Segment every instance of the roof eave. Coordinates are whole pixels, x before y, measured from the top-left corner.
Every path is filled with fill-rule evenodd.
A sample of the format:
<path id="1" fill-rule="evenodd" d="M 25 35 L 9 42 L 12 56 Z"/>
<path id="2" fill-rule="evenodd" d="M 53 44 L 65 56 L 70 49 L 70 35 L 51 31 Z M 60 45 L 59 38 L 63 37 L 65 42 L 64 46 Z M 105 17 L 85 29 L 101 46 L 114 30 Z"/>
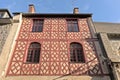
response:
<path id="1" fill-rule="evenodd" d="M 9 10 L 7 9 L 0 9 L 0 11 L 6 11 L 8 14 L 11 19 L 12 17 L 12 15 L 11 15 Z"/>
<path id="2" fill-rule="evenodd" d="M 63 13 L 22 13 L 23 16 L 26 17 L 83 17 L 81 18 L 91 17 L 93 15 L 91 14 L 84 14 L 86 13 L 77 14 Z M 12 14 L 16 15 L 14 14 L 21 14 L 19 12 L 17 12 Z"/>

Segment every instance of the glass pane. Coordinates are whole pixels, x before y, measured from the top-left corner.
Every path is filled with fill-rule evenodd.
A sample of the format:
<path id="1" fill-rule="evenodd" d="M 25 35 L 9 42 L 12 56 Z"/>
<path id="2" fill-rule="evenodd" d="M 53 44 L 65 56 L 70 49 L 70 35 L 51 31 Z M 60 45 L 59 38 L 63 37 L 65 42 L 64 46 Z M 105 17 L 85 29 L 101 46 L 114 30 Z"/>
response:
<path id="1" fill-rule="evenodd" d="M 38 32 L 42 32 L 42 28 L 44 28 L 42 26 L 38 26 Z"/>
<path id="2" fill-rule="evenodd" d="M 40 50 L 36 49 L 34 55 L 34 62 L 39 62 Z"/>
<path id="3" fill-rule="evenodd" d="M 29 50 L 28 52 L 27 61 L 28 62 L 32 62 L 33 50 Z"/>
<path id="4" fill-rule="evenodd" d="M 77 19 L 71 19 L 67 20 L 67 22 L 68 32 L 78 32 L 79 30 L 78 26 Z"/>
<path id="5" fill-rule="evenodd" d="M 72 30 L 72 28 L 70 24 L 68 24 L 68 31 L 71 32 Z"/>
<path id="6" fill-rule="evenodd" d="M 74 24 L 74 31 L 77 32 L 78 32 L 78 25 L 76 24 Z"/>
<path id="7" fill-rule="evenodd" d="M 34 43 L 31 43 L 30 48 L 40 48 L 40 44 L 36 42 L 32 42 Z"/>
<path id="8" fill-rule="evenodd" d="M 34 19 L 33 22 L 33 26 L 32 31 L 35 32 L 42 32 L 43 28 L 43 21 L 45 20 L 41 19 Z"/>
<path id="9" fill-rule="evenodd" d="M 71 61 L 78 62 L 84 62 L 84 58 L 83 53 L 82 45 L 78 43 L 74 42 L 70 44 L 70 49 Z"/>
<path id="10" fill-rule="evenodd" d="M 40 43 L 35 42 L 31 43 L 29 48 L 28 51 L 27 60 L 25 61 L 30 62 L 36 62 L 34 63 L 39 62 L 40 52 L 40 46 L 42 45 L 38 44 Z"/>
<path id="11" fill-rule="evenodd" d="M 35 32 L 36 28 L 37 27 L 33 26 L 32 31 L 33 32 Z"/>

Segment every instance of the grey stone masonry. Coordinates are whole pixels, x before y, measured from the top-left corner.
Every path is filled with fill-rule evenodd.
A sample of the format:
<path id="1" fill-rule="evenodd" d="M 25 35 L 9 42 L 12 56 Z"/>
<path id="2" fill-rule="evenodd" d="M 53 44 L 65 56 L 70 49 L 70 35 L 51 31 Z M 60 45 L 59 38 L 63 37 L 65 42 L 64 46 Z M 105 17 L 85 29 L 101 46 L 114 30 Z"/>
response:
<path id="1" fill-rule="evenodd" d="M 0 25 L 0 54 L 1 56 L 1 52 L 5 42 L 10 30 L 10 28 L 12 24 L 6 24 L 4 25 Z"/>
<path id="2" fill-rule="evenodd" d="M 109 59 L 113 62 L 118 62 L 119 61 L 119 57 L 114 54 L 112 53 L 114 53 L 111 46 L 112 46 L 110 43 L 109 39 L 107 35 L 107 33 L 100 33 L 100 36 L 103 44 L 106 52 L 108 56 Z"/>
<path id="3" fill-rule="evenodd" d="M 99 22 L 95 22 L 93 23 L 95 27 L 97 33 L 103 32 L 108 33 L 116 33 L 120 34 L 120 23 L 111 23 Z"/>
<path id="4" fill-rule="evenodd" d="M 88 26 L 91 26 L 89 28 L 93 38 L 97 38 L 96 32 L 97 33 L 95 29 L 95 26 L 94 25 L 91 17 L 89 17 L 88 20 Z"/>
<path id="5" fill-rule="evenodd" d="M 120 80 L 120 63 L 113 63 L 113 69 L 114 71 L 113 72 L 116 80 Z"/>

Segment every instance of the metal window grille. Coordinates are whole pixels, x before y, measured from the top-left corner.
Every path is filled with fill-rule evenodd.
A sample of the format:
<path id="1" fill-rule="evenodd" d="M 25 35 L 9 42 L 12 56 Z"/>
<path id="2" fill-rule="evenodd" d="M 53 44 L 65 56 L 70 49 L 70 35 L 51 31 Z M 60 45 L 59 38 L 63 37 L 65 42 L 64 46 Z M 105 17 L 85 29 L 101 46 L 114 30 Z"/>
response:
<path id="1" fill-rule="evenodd" d="M 70 46 L 70 58 L 71 62 L 84 62 L 85 60 L 84 61 L 83 49 L 81 44 L 77 43 L 73 42 L 75 43 L 71 43 Z"/>
<path id="2" fill-rule="evenodd" d="M 43 26 L 44 20 L 42 19 L 33 19 L 33 25 L 32 32 L 42 32 L 43 30 Z"/>
<path id="3" fill-rule="evenodd" d="M 68 32 L 79 32 L 78 23 L 77 19 L 67 19 L 67 22 Z"/>
<path id="4" fill-rule="evenodd" d="M 40 56 L 40 51 L 41 47 L 40 49 L 41 45 L 39 43 L 35 42 L 34 42 L 30 44 L 28 51 L 28 53 L 26 62 L 39 63 L 39 62 L 40 58 L 39 60 Z"/>

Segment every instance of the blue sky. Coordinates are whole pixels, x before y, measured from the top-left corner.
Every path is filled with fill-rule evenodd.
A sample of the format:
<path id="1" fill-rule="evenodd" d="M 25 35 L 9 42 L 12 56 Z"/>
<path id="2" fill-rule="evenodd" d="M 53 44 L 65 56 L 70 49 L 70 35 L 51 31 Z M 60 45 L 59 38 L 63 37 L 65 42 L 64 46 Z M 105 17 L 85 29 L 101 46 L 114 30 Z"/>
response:
<path id="1" fill-rule="evenodd" d="M 92 20 L 98 22 L 98 21 L 103 22 L 109 22 L 120 23 L 120 0 L 0 0 L 0 8 L 5 8 L 9 9 L 9 10 L 11 13 L 16 12 L 27 12 L 28 10 L 28 5 L 30 4 L 34 4 L 36 9 L 36 12 L 39 13 L 72 13 L 74 7 L 78 7 L 81 14 L 82 13 L 92 13 L 93 15 Z"/>

